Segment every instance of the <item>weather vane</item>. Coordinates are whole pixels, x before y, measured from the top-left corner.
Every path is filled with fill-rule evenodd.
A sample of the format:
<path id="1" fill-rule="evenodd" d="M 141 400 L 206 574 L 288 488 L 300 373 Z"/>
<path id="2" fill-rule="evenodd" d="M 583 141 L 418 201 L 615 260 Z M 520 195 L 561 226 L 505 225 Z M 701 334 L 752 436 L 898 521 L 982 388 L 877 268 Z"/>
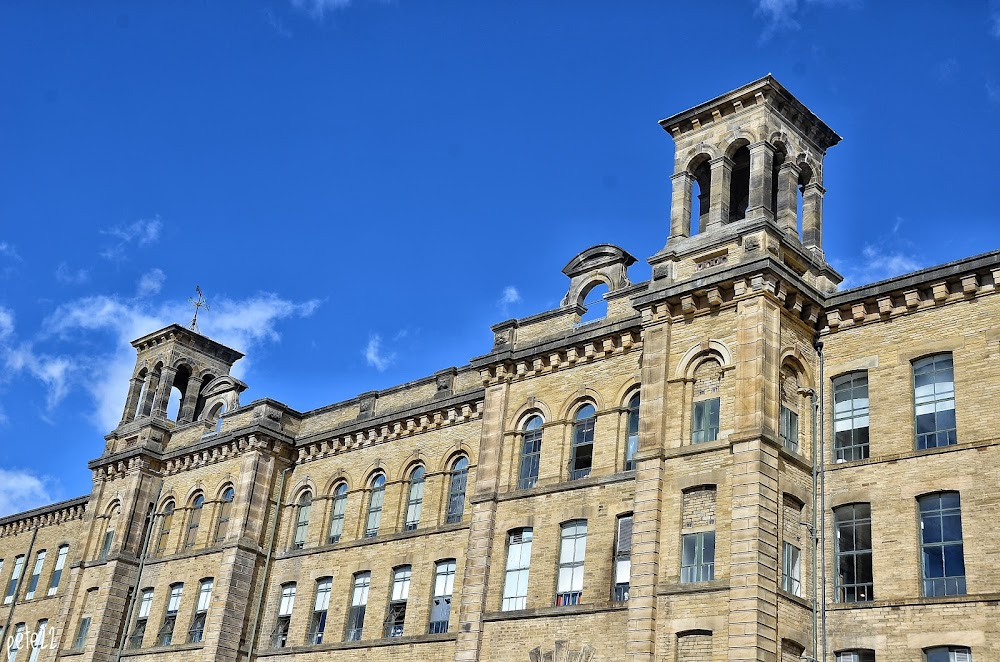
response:
<path id="1" fill-rule="evenodd" d="M 189 325 L 190 329 L 196 332 L 200 332 L 197 325 L 197 319 L 199 311 L 203 306 L 206 310 L 210 310 L 209 306 L 202 293 L 200 286 L 195 285 L 198 296 L 197 300 L 189 298 L 189 301 L 194 308 L 195 309 L 193 317 Z"/>

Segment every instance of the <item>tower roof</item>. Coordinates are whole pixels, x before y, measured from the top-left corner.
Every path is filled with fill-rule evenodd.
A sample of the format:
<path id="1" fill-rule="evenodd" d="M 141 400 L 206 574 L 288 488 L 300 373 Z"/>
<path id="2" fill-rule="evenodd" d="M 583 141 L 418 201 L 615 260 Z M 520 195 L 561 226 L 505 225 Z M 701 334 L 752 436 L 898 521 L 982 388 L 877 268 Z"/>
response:
<path id="1" fill-rule="evenodd" d="M 165 342 L 172 341 L 217 358 L 231 365 L 237 360 L 244 357 L 243 353 L 228 347 L 201 334 L 177 324 L 172 324 L 132 341 L 131 345 L 139 351 Z"/>

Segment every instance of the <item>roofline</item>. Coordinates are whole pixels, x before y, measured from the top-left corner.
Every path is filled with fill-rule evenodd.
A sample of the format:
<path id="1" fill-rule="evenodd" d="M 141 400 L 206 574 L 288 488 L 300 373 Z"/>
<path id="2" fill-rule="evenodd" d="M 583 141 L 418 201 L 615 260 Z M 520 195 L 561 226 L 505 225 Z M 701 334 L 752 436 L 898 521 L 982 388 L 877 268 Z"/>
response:
<path id="1" fill-rule="evenodd" d="M 19 521 L 69 508 L 88 503 L 90 499 L 89 494 L 39 507 L 26 511 L 5 516 L 0 518 L 0 526 L 2 526 Z"/>

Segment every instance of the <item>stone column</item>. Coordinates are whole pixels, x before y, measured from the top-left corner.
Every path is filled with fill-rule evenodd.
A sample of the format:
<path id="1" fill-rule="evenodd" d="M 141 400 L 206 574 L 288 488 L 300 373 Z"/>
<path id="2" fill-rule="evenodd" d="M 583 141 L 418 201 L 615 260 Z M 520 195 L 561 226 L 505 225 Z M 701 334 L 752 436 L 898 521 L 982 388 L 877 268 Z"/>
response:
<path id="1" fill-rule="evenodd" d="M 822 252 L 822 208 L 825 189 L 819 184 L 814 182 L 806 185 L 803 192 L 803 243 L 806 247 Z"/>
<path id="2" fill-rule="evenodd" d="M 121 425 L 132 421 L 136 418 L 137 408 L 139 404 L 139 399 L 145 379 L 140 377 L 134 377 L 130 382 L 129 390 L 121 421 Z"/>
<path id="3" fill-rule="evenodd" d="M 157 417 L 166 417 L 166 411 L 171 391 L 176 374 L 176 369 L 164 365 L 161 369 L 161 374 L 159 384 L 157 388 L 151 415 Z"/>
<path id="4" fill-rule="evenodd" d="M 700 228 L 701 233 L 721 226 L 729 221 L 729 215 L 730 191 L 733 162 L 728 156 L 723 156 L 710 161 L 711 173 L 711 179 L 710 190 L 711 196 L 708 220 L 705 228 Z"/>
<path id="5" fill-rule="evenodd" d="M 800 174 L 798 166 L 794 162 L 787 161 L 779 168 L 778 179 L 777 221 L 780 229 L 788 236 L 798 236 L 797 215 L 797 187 Z"/>
<path id="6" fill-rule="evenodd" d="M 177 421 L 179 423 L 188 423 L 193 420 L 195 407 L 199 396 L 202 384 L 202 378 L 193 376 L 189 377 L 184 396 L 181 405 Z"/>
<path id="7" fill-rule="evenodd" d="M 762 141 L 749 145 L 750 159 L 750 179 L 749 202 L 746 218 L 762 216 L 773 221 L 774 213 L 771 200 L 773 185 L 773 167 L 774 147 L 769 143 Z"/>
<path id="8" fill-rule="evenodd" d="M 160 377 L 160 373 L 149 373 L 146 378 L 146 384 L 139 410 L 136 417 L 148 416 L 151 414 L 153 402 L 158 388 Z"/>
<path id="9" fill-rule="evenodd" d="M 694 177 L 691 173 L 685 170 L 674 174 L 671 178 L 672 188 L 670 239 L 686 237 L 690 236 L 690 222 L 692 211 L 692 192 Z"/>

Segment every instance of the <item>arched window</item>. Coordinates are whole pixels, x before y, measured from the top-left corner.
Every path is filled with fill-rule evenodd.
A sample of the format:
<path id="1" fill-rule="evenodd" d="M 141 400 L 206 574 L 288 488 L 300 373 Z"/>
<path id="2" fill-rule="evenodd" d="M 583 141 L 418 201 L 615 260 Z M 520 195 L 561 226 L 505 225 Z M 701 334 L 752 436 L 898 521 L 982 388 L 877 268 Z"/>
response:
<path id="1" fill-rule="evenodd" d="M 417 528 L 419 524 L 421 514 L 424 488 L 424 483 L 425 469 L 423 465 L 418 465 L 411 471 L 410 478 L 407 502 L 406 519 L 404 525 L 404 530 L 413 530 Z"/>
<path id="2" fill-rule="evenodd" d="M 448 506 L 446 522 L 451 523 L 460 522 L 464 511 L 469 462 L 467 458 L 462 456 L 453 463 L 451 471 L 449 490 Z"/>
<path id="3" fill-rule="evenodd" d="M 534 487 L 537 481 L 539 472 L 541 447 L 543 428 L 543 419 L 537 415 L 532 415 L 523 426 L 523 434 L 518 481 L 518 489 L 524 489 Z"/>
<path id="4" fill-rule="evenodd" d="M 194 546 L 197 539 L 198 529 L 200 525 L 200 520 L 204 503 L 204 496 L 200 494 L 193 499 L 188 525 L 185 542 L 185 547 L 189 548 Z"/>
<path id="5" fill-rule="evenodd" d="M 592 466 L 594 433 L 596 421 L 596 411 L 593 405 L 585 404 L 577 410 L 573 427 L 570 463 L 570 480 L 580 479 L 590 475 Z"/>
<path id="6" fill-rule="evenodd" d="M 340 541 L 343 531 L 345 513 L 348 488 L 347 484 L 342 482 L 335 488 L 331 511 L 328 538 L 328 543 L 336 543 Z"/>
<path id="7" fill-rule="evenodd" d="M 174 502 L 171 500 L 164 505 L 161 514 L 161 521 L 160 532 L 157 541 L 156 550 L 156 554 L 160 555 L 166 552 L 169 539 L 169 535 L 171 530 L 175 506 Z"/>
<path id="8" fill-rule="evenodd" d="M 311 512 L 312 500 L 311 492 L 307 490 L 300 497 L 298 503 L 296 522 L 293 543 L 293 549 L 302 549 L 305 545 Z"/>
<path id="9" fill-rule="evenodd" d="M 749 203 L 750 179 L 750 155 L 749 148 L 745 145 L 734 151 L 731 157 L 732 163 L 728 222 L 733 222 L 745 219 Z"/>
<path id="10" fill-rule="evenodd" d="M 369 496 L 369 503 L 364 536 L 368 538 L 377 536 L 381 520 L 384 497 L 386 479 L 384 474 L 378 473 L 371 479 L 369 487 L 370 491 Z"/>
<path id="11" fill-rule="evenodd" d="M 630 400 L 628 404 L 627 432 L 625 453 L 624 470 L 631 471 L 636 469 L 636 465 L 635 456 L 638 451 L 639 435 L 638 437 L 639 423 L 639 416 L 640 394 L 636 393 Z"/>
<path id="12" fill-rule="evenodd" d="M 115 534 L 115 529 L 120 512 L 119 504 L 115 503 L 108 511 L 105 533 L 99 555 L 100 560 L 107 560 L 114 542 Z"/>
<path id="13" fill-rule="evenodd" d="M 708 157 L 703 155 L 703 160 L 692 171 L 693 176 L 691 214 L 689 236 L 693 236 L 705 230 L 708 220 L 711 192 L 711 169 Z"/>
<path id="14" fill-rule="evenodd" d="M 580 317 L 580 323 L 583 324 L 607 317 L 608 305 L 604 295 L 609 293 L 610 289 L 606 283 L 598 282 L 586 291 L 585 289 L 585 296 L 581 297 L 580 303 L 586 308 L 586 312 Z"/>
<path id="15" fill-rule="evenodd" d="M 228 526 L 231 515 L 232 507 L 235 493 L 233 487 L 227 487 L 223 492 L 220 504 L 219 513 L 216 529 L 215 541 L 219 543 L 225 540 L 228 532 Z"/>

